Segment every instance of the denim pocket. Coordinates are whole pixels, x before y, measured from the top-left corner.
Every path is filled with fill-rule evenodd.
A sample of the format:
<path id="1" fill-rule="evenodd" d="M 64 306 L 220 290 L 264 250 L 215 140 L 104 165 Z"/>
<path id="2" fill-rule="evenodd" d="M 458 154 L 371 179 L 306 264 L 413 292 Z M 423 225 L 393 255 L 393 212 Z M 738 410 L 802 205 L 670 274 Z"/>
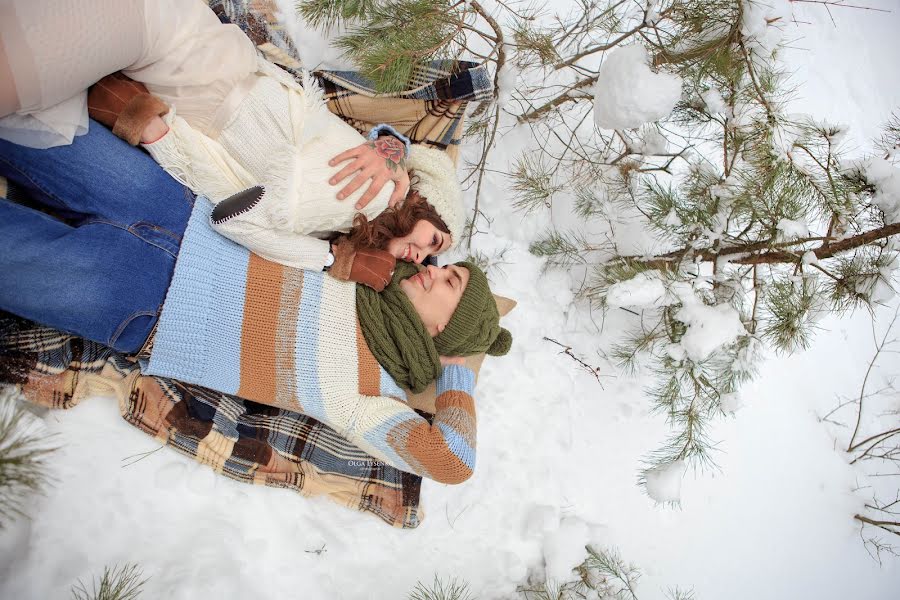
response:
<path id="1" fill-rule="evenodd" d="M 132 314 L 121 323 L 107 343 L 108 346 L 120 352 L 131 353 L 137 352 L 143 345 L 150 333 L 158 315 L 158 311 L 140 311 Z"/>
<path id="2" fill-rule="evenodd" d="M 176 257 L 180 247 L 181 237 L 167 229 L 145 221 L 140 221 L 128 227 L 128 231 L 143 240 L 160 248 L 170 254 L 171 256 Z"/>

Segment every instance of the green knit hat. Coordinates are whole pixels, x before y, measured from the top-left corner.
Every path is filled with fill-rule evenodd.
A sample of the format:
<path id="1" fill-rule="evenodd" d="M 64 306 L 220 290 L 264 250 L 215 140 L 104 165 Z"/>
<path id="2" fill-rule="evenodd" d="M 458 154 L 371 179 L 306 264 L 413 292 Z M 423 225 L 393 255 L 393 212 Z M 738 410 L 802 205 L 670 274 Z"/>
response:
<path id="1" fill-rule="evenodd" d="M 499 326 L 500 316 L 486 277 L 482 270 L 472 262 L 462 261 L 454 265 L 469 269 L 470 277 L 457 308 L 443 331 L 433 338 L 437 351 L 444 356 L 466 356 L 483 352 L 496 356 L 505 355 L 510 349 L 512 342 L 511 332 Z"/>

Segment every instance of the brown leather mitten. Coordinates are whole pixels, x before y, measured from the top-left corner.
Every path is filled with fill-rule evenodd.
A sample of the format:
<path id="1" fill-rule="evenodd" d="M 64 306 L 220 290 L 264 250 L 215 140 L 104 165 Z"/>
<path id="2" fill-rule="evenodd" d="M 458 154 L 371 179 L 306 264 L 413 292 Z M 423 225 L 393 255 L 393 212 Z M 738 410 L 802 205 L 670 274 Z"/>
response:
<path id="1" fill-rule="evenodd" d="M 87 101 L 89 116 L 110 128 L 114 134 L 133 145 L 137 145 L 143 131 L 153 117 L 165 115 L 170 108 L 158 98 L 150 94 L 146 86 L 118 72 L 103 78 L 89 88 Z"/>
<path id="2" fill-rule="evenodd" d="M 355 282 L 369 286 L 378 292 L 382 291 L 390 281 L 396 264 L 396 259 L 387 251 L 368 248 L 354 249 L 347 238 L 341 238 L 332 245 L 332 252 L 335 258 L 333 265 L 328 270 L 329 274 L 338 279 Z"/>

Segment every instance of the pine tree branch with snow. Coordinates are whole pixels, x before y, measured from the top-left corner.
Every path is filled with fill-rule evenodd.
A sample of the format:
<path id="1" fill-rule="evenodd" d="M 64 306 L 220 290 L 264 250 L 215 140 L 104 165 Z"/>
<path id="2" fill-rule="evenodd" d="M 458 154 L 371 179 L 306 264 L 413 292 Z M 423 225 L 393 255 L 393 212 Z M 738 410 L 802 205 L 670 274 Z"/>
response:
<path id="1" fill-rule="evenodd" d="M 14 387 L 2 386 L 0 390 L 0 528 L 15 518 L 26 516 L 25 508 L 31 495 L 42 493 L 50 483 L 51 477 L 48 471 L 48 461 L 55 448 L 49 446 L 50 437 L 41 433 L 36 424 L 37 419 L 19 404 Z"/>

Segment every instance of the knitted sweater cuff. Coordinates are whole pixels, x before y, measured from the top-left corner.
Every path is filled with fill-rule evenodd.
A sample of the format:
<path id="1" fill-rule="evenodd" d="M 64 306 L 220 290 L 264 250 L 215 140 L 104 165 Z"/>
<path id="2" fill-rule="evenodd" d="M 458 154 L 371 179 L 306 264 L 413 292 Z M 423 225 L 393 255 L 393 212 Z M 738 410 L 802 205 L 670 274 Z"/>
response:
<path id="1" fill-rule="evenodd" d="M 470 369 L 462 365 L 448 365 L 444 367 L 441 375 L 436 382 L 436 395 L 439 396 L 446 391 L 450 390 L 461 391 L 473 396 L 475 383 L 475 373 Z"/>
<path id="2" fill-rule="evenodd" d="M 376 139 L 383 133 L 387 133 L 395 137 L 404 143 L 405 149 L 404 159 L 408 159 L 410 154 L 411 146 L 411 140 L 407 137 L 401 134 L 392 126 L 388 124 L 379 124 L 371 129 L 367 137 L 368 141 L 372 141 Z"/>

